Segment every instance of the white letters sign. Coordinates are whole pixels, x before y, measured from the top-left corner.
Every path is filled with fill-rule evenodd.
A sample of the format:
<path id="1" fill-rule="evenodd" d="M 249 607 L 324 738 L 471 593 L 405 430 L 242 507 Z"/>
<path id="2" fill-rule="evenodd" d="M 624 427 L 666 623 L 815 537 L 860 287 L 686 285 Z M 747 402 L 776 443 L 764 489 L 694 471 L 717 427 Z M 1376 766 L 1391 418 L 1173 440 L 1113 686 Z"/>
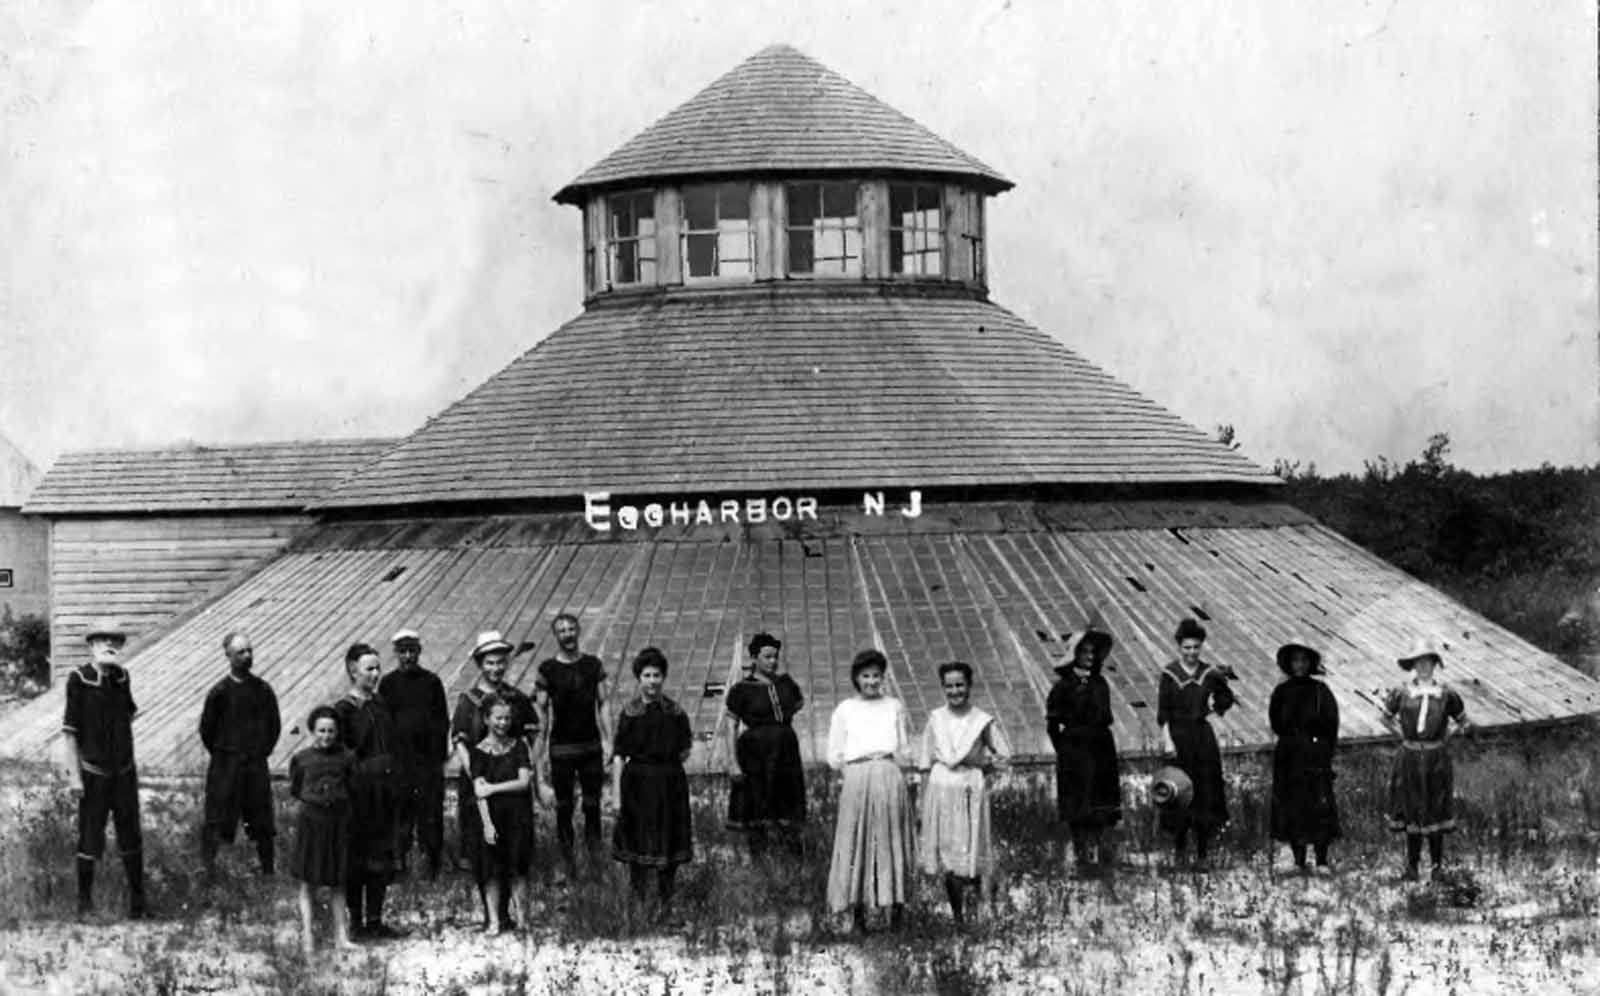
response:
<path id="1" fill-rule="evenodd" d="M 584 492 L 584 520 L 596 532 L 610 532 L 614 527 L 623 531 L 634 531 L 641 527 L 658 528 L 664 525 L 760 524 L 768 522 L 816 521 L 819 500 L 811 496 L 750 497 L 741 499 L 688 499 L 613 506 L 609 491 Z M 886 515 L 887 501 L 883 490 L 863 493 L 862 510 L 868 516 Z M 917 518 L 922 514 L 921 490 L 910 490 L 906 501 L 896 512 L 904 518 Z"/>

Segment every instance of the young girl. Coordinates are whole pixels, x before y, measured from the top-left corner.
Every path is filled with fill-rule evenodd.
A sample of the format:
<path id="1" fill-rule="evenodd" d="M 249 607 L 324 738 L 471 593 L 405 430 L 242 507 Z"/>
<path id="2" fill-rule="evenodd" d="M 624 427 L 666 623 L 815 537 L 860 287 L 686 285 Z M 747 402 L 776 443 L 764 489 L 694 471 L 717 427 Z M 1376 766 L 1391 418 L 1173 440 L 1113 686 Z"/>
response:
<path id="1" fill-rule="evenodd" d="M 1402 880 L 1417 881 L 1423 837 L 1427 837 L 1434 880 L 1442 874 L 1444 833 L 1454 829 L 1453 804 L 1453 764 L 1446 744 L 1453 734 L 1470 729 L 1460 694 L 1434 679 L 1434 671 L 1442 665 L 1441 648 L 1430 640 L 1419 640 L 1397 664 L 1401 669 L 1415 673 L 1412 682 L 1388 692 L 1382 712 L 1386 723 L 1400 738 L 1401 749 L 1396 756 L 1389 789 L 1388 821 L 1392 830 L 1407 834 L 1406 868 Z"/>
<path id="2" fill-rule="evenodd" d="M 827 892 L 831 912 L 851 911 L 855 931 L 866 932 L 866 906 L 890 908 L 890 926 L 897 929 L 910 888 L 911 848 L 911 810 L 900 764 L 906 761 L 909 739 L 905 710 L 899 700 L 883 694 L 887 660 L 876 648 L 858 652 L 851 664 L 851 680 L 859 695 L 837 704 L 830 720 L 827 755 L 828 764 L 843 775 Z"/>
<path id="3" fill-rule="evenodd" d="M 634 660 L 631 668 L 638 683 L 638 694 L 621 710 L 614 741 L 615 759 L 625 762 L 616 779 L 620 808 L 613 834 L 613 856 L 630 866 L 630 883 L 636 899 L 644 899 L 650 869 L 655 868 L 663 920 L 672 924 L 671 902 L 677 865 L 693 860 L 693 848 L 688 786 L 684 765 L 692 747 L 692 735 L 686 712 L 662 692 L 669 664 L 659 649 L 647 646 Z"/>
<path id="4" fill-rule="evenodd" d="M 516 929 L 508 914 L 512 898 L 526 917 L 526 881 L 531 865 L 533 830 L 531 789 L 534 768 L 526 741 L 512 736 L 515 708 L 511 702 L 492 697 L 486 705 L 487 732 L 481 741 L 469 749 L 469 772 L 482 828 L 483 846 L 474 849 L 474 873 L 483 898 L 486 915 L 485 933 L 495 934 Z"/>
<path id="5" fill-rule="evenodd" d="M 289 767 L 290 795 L 301 803 L 297 817 L 294 847 L 290 857 L 290 873 L 300 881 L 299 897 L 304 949 L 309 955 L 314 947 L 313 932 L 314 910 L 317 890 L 342 888 L 346 879 L 350 817 L 350 783 L 355 757 L 340 744 L 338 718 L 334 709 L 323 704 L 312 711 L 306 724 L 313 737 L 312 745 L 294 754 Z M 330 901 L 337 945 L 342 948 L 352 948 L 347 908 L 335 898 Z"/>
<path id="6" fill-rule="evenodd" d="M 920 742 L 918 768 L 927 773 L 921 811 L 921 868 L 926 874 L 942 874 L 953 916 L 958 926 L 965 924 L 964 895 L 969 888 L 980 887 L 985 898 L 992 895 L 994 863 L 992 845 L 988 774 L 1009 762 L 1011 750 L 1002 730 L 992 716 L 971 704 L 972 668 L 961 661 L 939 665 L 938 673 L 947 703 L 930 714 Z"/>

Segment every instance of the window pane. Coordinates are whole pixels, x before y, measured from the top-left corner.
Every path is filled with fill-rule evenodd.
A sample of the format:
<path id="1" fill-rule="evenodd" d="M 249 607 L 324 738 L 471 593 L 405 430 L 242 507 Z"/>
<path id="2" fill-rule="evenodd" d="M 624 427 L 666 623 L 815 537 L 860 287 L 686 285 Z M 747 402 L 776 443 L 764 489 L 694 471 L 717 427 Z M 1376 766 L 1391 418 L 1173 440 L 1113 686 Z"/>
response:
<path id="1" fill-rule="evenodd" d="M 838 182 L 822 183 L 822 213 L 828 217 L 850 219 L 853 223 L 856 213 L 856 197 L 857 185 L 853 183 Z"/>
<path id="2" fill-rule="evenodd" d="M 862 236 L 859 229 L 849 229 L 845 231 L 844 246 L 845 255 L 855 260 L 858 266 L 862 253 Z"/>
<path id="3" fill-rule="evenodd" d="M 615 244 L 613 275 L 613 282 L 618 283 L 633 283 L 638 281 L 637 262 L 637 244 L 628 240 Z"/>
<path id="4" fill-rule="evenodd" d="M 889 236 L 891 273 L 905 272 L 904 249 L 903 243 L 904 235 L 899 229 L 891 229 Z"/>
<path id="5" fill-rule="evenodd" d="M 726 183 L 718 185 L 718 212 L 721 219 L 747 219 L 749 215 L 749 185 L 744 183 Z"/>
<path id="6" fill-rule="evenodd" d="M 638 266 L 640 283 L 653 284 L 656 282 L 656 268 L 654 259 L 646 257 L 641 257 Z"/>
<path id="7" fill-rule="evenodd" d="M 746 260 L 750 257 L 749 236 L 748 229 L 744 227 L 734 228 L 725 221 L 724 228 L 717 241 L 719 261 L 724 265 L 737 260 Z M 721 273 L 728 273 L 725 265 L 720 268 Z"/>
<path id="8" fill-rule="evenodd" d="M 691 230 L 709 230 L 716 226 L 716 188 L 707 186 L 690 186 L 683 189 L 682 196 L 683 210 L 686 227 Z"/>
<path id="9" fill-rule="evenodd" d="M 788 225 L 809 228 L 817 216 L 817 192 L 814 184 L 785 184 Z"/>
<path id="10" fill-rule="evenodd" d="M 788 234 L 789 247 L 788 251 L 789 265 L 789 273 L 813 273 L 813 237 L 810 231 L 803 229 L 791 229 Z"/>
<path id="11" fill-rule="evenodd" d="M 923 257 L 925 264 L 922 272 L 927 275 L 937 276 L 942 274 L 941 258 L 941 253 L 939 249 L 933 249 L 928 252 Z"/>
<path id="12" fill-rule="evenodd" d="M 914 192 L 915 188 L 907 185 L 897 184 L 890 186 L 890 203 L 891 225 L 904 225 L 902 219 L 905 215 L 914 211 Z"/>
<path id="13" fill-rule="evenodd" d="M 718 271 L 718 276 L 750 276 L 753 271 L 750 259 L 734 260 L 723 259 L 719 262 Z"/>
<path id="14" fill-rule="evenodd" d="M 686 237 L 688 270 L 690 276 L 706 277 L 715 275 L 716 236 L 691 234 Z"/>

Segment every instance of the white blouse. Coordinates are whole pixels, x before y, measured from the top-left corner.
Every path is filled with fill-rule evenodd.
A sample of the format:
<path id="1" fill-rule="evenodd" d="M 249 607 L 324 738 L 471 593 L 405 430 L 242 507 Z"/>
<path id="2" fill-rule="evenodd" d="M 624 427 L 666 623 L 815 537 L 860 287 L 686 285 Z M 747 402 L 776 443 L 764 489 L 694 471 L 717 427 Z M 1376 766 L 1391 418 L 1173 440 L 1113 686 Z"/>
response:
<path id="1" fill-rule="evenodd" d="M 902 762 L 910 740 L 905 709 L 898 699 L 886 696 L 871 700 L 857 696 L 839 703 L 833 711 L 829 727 L 827 763 L 835 769 L 842 769 L 847 763 L 876 755 L 883 755 Z"/>

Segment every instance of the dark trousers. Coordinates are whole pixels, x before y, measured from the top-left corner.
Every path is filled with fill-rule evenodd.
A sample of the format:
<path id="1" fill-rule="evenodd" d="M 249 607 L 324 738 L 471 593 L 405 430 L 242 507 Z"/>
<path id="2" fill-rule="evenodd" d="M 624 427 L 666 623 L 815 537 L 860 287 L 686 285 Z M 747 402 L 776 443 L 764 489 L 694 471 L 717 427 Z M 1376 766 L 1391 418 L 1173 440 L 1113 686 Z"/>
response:
<path id="1" fill-rule="evenodd" d="M 140 826 L 137 775 L 135 768 L 117 774 L 105 775 L 82 771 L 83 792 L 78 811 L 78 833 L 77 856 L 94 862 L 103 855 L 108 817 L 114 825 L 119 852 L 125 856 L 142 852 L 142 834 Z"/>
<path id="2" fill-rule="evenodd" d="M 398 845 L 402 862 L 406 862 L 414 840 L 426 856 L 432 871 L 437 871 L 443 844 L 444 777 L 440 763 L 422 762 L 403 766 L 398 775 L 399 786 L 397 814 Z"/>
<path id="3" fill-rule="evenodd" d="M 600 794 L 605 778 L 605 770 L 601 750 L 597 747 L 592 751 L 578 755 L 550 756 L 550 773 L 556 800 L 557 833 L 564 856 L 571 862 L 575 839 L 573 820 L 575 805 L 574 782 L 581 789 L 585 828 L 585 843 L 592 850 L 598 850 L 601 841 Z"/>
<path id="4" fill-rule="evenodd" d="M 233 753 L 219 752 L 212 755 L 206 774 L 202 844 L 202 855 L 208 869 L 213 865 L 219 844 L 233 842 L 240 822 L 244 824 L 247 837 L 255 842 L 263 872 L 270 874 L 274 870 L 273 839 L 275 832 L 275 815 L 267 758 L 252 758 Z"/>

